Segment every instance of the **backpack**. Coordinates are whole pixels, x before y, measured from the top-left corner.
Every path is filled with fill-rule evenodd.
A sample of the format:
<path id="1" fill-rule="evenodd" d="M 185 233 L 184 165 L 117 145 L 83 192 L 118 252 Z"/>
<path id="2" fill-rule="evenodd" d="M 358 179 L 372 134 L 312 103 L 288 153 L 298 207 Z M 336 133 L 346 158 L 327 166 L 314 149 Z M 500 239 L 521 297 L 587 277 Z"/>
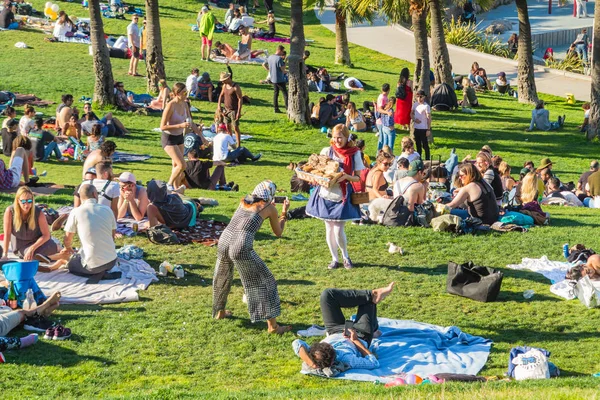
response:
<path id="1" fill-rule="evenodd" d="M 179 244 L 180 241 L 173 231 L 170 228 L 163 224 L 160 224 L 155 226 L 148 229 L 147 232 L 148 239 L 155 244 Z"/>
<path id="2" fill-rule="evenodd" d="M 404 196 L 399 196 L 392 200 L 392 201 L 386 210 L 382 218 L 382 225 L 387 226 L 395 227 L 402 226 L 413 226 L 414 213 L 410 211 L 404 203 Z"/>
<path id="3" fill-rule="evenodd" d="M 458 104 L 455 91 L 446 83 L 441 83 L 434 91 L 431 100 L 431 108 L 437 111 L 450 111 L 454 109 L 458 108 Z"/>

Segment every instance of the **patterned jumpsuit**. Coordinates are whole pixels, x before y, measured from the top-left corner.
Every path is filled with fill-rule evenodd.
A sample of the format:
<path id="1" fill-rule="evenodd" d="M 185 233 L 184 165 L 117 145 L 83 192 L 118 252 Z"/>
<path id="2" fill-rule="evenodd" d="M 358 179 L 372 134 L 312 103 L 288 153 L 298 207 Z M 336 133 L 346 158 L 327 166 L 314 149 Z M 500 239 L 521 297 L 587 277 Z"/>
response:
<path id="1" fill-rule="evenodd" d="M 230 291 L 233 277 L 233 266 L 237 269 L 247 297 L 248 309 L 252 323 L 280 316 L 280 301 L 275 278 L 264 262 L 253 249 L 253 243 L 255 235 L 263 223 L 263 219 L 259 214 L 240 206 L 234 214 L 229 224 L 219 239 L 217 260 L 213 280 L 213 318 L 221 310 L 225 310 L 227 298 Z"/>

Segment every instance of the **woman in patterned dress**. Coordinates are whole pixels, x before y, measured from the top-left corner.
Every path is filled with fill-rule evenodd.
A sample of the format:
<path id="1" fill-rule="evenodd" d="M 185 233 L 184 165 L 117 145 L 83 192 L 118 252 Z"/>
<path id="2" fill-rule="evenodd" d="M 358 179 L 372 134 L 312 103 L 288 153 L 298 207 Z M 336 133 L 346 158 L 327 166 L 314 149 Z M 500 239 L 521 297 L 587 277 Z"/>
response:
<path id="1" fill-rule="evenodd" d="M 242 199 L 239 206 L 219 240 L 218 249 L 218 254 L 213 281 L 213 317 L 217 319 L 223 319 L 231 316 L 231 312 L 225 308 L 233 277 L 233 268 L 237 268 L 247 299 L 248 309 L 252 323 L 266 319 L 269 333 L 282 334 L 291 330 L 291 326 L 281 326 L 277 324 L 276 319 L 280 314 L 280 301 L 275 278 L 264 262 L 253 249 L 253 242 L 256 233 L 260 228 L 264 220 L 269 220 L 272 230 L 277 237 L 281 237 L 286 221 L 286 215 L 289 205 L 288 200 L 284 202 L 280 217 L 273 202 L 276 191 L 275 183 L 267 180 L 260 183 L 251 194 Z"/>

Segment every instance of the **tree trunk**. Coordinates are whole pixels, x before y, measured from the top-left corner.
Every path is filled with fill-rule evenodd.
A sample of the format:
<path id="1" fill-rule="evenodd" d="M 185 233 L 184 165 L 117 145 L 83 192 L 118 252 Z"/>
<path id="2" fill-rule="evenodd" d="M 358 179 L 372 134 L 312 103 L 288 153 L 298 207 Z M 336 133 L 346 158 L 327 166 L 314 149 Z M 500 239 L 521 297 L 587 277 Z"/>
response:
<path id="1" fill-rule="evenodd" d="M 594 17 L 594 24 L 592 42 L 591 65 L 591 76 L 592 80 L 591 87 L 591 104 L 588 128 L 586 136 L 588 140 L 590 140 L 599 135 L 600 121 L 600 6 L 595 8 Z"/>
<path id="2" fill-rule="evenodd" d="M 411 11 L 412 26 L 414 34 L 415 42 L 416 59 L 414 76 L 415 90 L 423 90 L 426 95 L 426 101 L 429 102 L 430 92 L 430 67 L 428 41 L 426 24 L 427 14 L 423 0 L 416 0 L 411 2 Z"/>
<path id="3" fill-rule="evenodd" d="M 351 61 L 348 42 L 347 33 L 347 22 L 346 17 L 341 9 L 337 5 L 335 6 L 336 26 L 336 39 L 335 62 L 337 64 L 352 66 Z"/>
<path id="4" fill-rule="evenodd" d="M 93 61 L 95 77 L 94 94 L 93 100 L 101 107 L 115 104 L 114 85 L 109 50 L 106 43 L 103 26 L 102 16 L 101 14 L 99 0 L 89 0 L 90 24 L 90 37 L 92 45 Z"/>
<path id="5" fill-rule="evenodd" d="M 441 0 L 430 0 L 430 12 L 431 18 L 430 22 L 431 26 L 431 36 L 433 56 L 433 70 L 436 84 L 444 82 L 453 87 L 452 68 L 444 34 L 442 14 L 443 10 Z"/>
<path id="6" fill-rule="evenodd" d="M 518 50 L 518 101 L 524 103 L 536 103 L 538 100 L 534 74 L 533 52 L 531 31 L 531 27 L 528 15 L 527 0 L 516 0 L 516 5 L 518 13 L 519 25 Z"/>
<path id="7" fill-rule="evenodd" d="M 290 54 L 288 58 L 289 74 L 288 103 L 288 118 L 293 122 L 297 124 L 307 124 L 309 120 L 308 105 L 308 86 L 303 58 L 305 46 L 305 41 L 303 21 L 303 0 L 291 0 L 291 10 L 290 33 L 291 42 L 290 47 Z"/>
<path id="8" fill-rule="evenodd" d="M 146 58 L 147 88 L 149 93 L 155 93 L 159 92 L 158 85 L 159 80 L 166 78 L 162 48 L 162 43 L 158 0 L 146 0 L 146 17 L 147 21 L 146 30 Z"/>

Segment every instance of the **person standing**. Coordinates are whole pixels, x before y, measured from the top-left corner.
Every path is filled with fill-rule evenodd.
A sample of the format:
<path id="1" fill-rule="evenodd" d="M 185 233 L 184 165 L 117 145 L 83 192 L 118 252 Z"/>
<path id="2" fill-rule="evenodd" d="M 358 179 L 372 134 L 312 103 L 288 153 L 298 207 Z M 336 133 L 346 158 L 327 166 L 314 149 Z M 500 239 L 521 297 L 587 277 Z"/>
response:
<path id="1" fill-rule="evenodd" d="M 427 137 L 430 133 L 431 121 L 431 115 L 430 106 L 425 101 L 426 96 L 424 90 L 419 90 L 416 95 L 418 101 L 413 104 L 411 114 L 411 118 L 414 122 L 414 135 L 417 148 L 417 152 L 421 155 L 423 155 L 423 148 L 425 152 L 425 160 L 428 160 L 430 156 L 430 151 Z"/>
<path id="2" fill-rule="evenodd" d="M 287 93 L 285 74 L 286 72 L 285 68 L 284 55 L 285 48 L 280 44 L 277 48 L 276 53 L 269 56 L 263 65 L 265 70 L 269 71 L 270 79 L 273 85 L 274 90 L 273 103 L 275 113 L 281 113 L 278 103 L 279 93 L 282 92 L 286 109 L 288 106 L 288 91 Z"/>
<path id="3" fill-rule="evenodd" d="M 378 133 L 378 144 L 377 151 L 381 150 L 384 144 L 383 141 L 383 124 L 380 112 L 384 109 L 388 102 L 388 97 L 390 89 L 390 85 L 386 83 L 382 85 L 381 92 L 376 101 L 374 105 L 376 118 L 376 125 Z"/>
<path id="4" fill-rule="evenodd" d="M 132 18 L 132 22 L 128 25 L 127 30 L 128 45 L 131 51 L 131 56 L 129 68 L 128 75 L 135 76 L 143 76 L 137 73 L 137 66 L 139 61 L 140 55 L 140 33 L 138 25 L 138 20 L 139 18 L 137 14 L 133 14 Z"/>
<path id="5" fill-rule="evenodd" d="M 306 214 L 324 221 L 326 228 L 326 239 L 333 261 L 328 265 L 328 269 L 334 269 L 339 268 L 338 247 L 343 257 L 343 266 L 347 269 L 351 269 L 353 265 L 347 250 L 347 240 L 344 228 L 347 221 L 357 220 L 361 219 L 361 213 L 358 205 L 352 204 L 350 195 L 354 192 L 351 183 L 360 181 L 361 170 L 365 169 L 360 151 L 350 139 L 349 131 L 344 124 L 338 124 L 333 128 L 330 146 L 323 149 L 320 154 L 328 157 L 339 163 L 342 174 L 335 184 L 328 188 L 324 186 L 316 188 L 311 194 L 306 209 Z"/>
<path id="6" fill-rule="evenodd" d="M 407 130 L 410 124 L 410 113 L 413 102 L 413 83 L 409 78 L 409 68 L 403 68 L 400 74 L 400 77 L 398 82 L 395 96 L 396 98 L 396 109 L 394 115 L 394 122 L 400 125 Z"/>
<path id="7" fill-rule="evenodd" d="M 588 16 L 586 6 L 586 1 L 582 0 L 576 0 L 576 4 L 577 4 L 576 8 L 576 12 L 577 18 L 581 18 L 581 14 L 583 14 L 583 17 L 587 18 Z"/>
<path id="8" fill-rule="evenodd" d="M 213 14 L 206 5 L 202 7 L 201 11 L 198 15 L 197 22 L 200 34 L 202 39 L 201 52 L 201 56 L 202 60 L 210 61 L 210 54 L 215 27 L 218 22 Z"/>
<path id="9" fill-rule="evenodd" d="M 228 126 L 229 132 L 234 131 L 236 135 L 237 147 L 241 146 L 241 135 L 239 127 L 239 120 L 241 116 L 242 102 L 242 92 L 239 84 L 233 82 L 231 73 L 227 72 L 221 72 L 220 77 L 220 81 L 223 86 L 218 101 L 218 112 L 222 118 L 223 122 Z M 221 104 L 223 104 L 224 108 L 221 108 Z"/>
<path id="10" fill-rule="evenodd" d="M 575 44 L 577 53 L 578 53 L 581 60 L 587 64 L 588 60 L 588 56 L 589 38 L 587 34 L 587 29 L 582 29 L 581 33 L 577 36 L 573 44 Z M 579 0 L 578 1 L 578 11 L 579 9 Z M 584 10 L 585 12 L 585 7 Z"/>
<path id="11" fill-rule="evenodd" d="M 291 330 L 291 326 L 281 326 L 277 324 L 276 319 L 281 313 L 277 284 L 273 275 L 264 262 L 254 250 L 253 245 L 255 236 L 265 220 L 269 220 L 271 228 L 277 237 L 281 237 L 285 226 L 289 200 L 283 203 L 282 211 L 279 216 L 273 201 L 277 190 L 274 183 L 268 180 L 257 185 L 251 194 L 242 199 L 239 206 L 219 240 L 217 260 L 213 280 L 213 318 L 220 319 L 231 317 L 231 312 L 225 308 L 233 278 L 233 267 L 237 269 L 247 298 L 248 310 L 252 322 L 267 320 L 268 333 L 283 334 Z"/>

